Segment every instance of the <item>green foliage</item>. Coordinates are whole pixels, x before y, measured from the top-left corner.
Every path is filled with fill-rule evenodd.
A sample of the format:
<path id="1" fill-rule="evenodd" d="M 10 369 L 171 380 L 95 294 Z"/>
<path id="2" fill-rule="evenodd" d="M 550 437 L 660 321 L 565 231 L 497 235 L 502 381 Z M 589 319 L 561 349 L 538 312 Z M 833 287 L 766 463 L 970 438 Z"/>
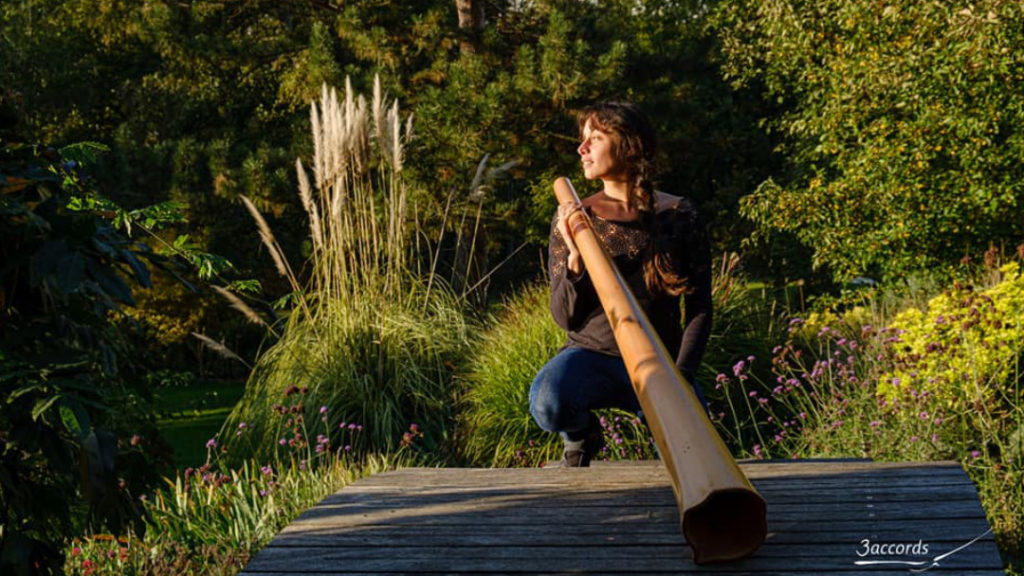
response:
<path id="1" fill-rule="evenodd" d="M 946 334 L 943 340 L 948 348 L 925 350 L 919 356 L 906 348 L 920 336 L 944 328 L 928 321 L 905 329 L 895 326 L 921 314 L 899 310 L 916 310 L 916 294 L 905 299 L 903 307 L 890 307 L 899 294 L 886 289 L 868 293 L 859 306 L 791 320 L 789 337 L 771 354 L 769 377 L 762 377 L 756 365 L 763 363 L 752 357 L 735 365 L 731 374 L 719 374 L 717 381 L 723 400 L 712 407 L 721 430 L 744 449 L 744 454 L 759 458 L 814 457 L 864 457 L 887 461 L 958 460 L 979 487 L 979 494 L 1005 559 L 1018 565 L 1024 549 L 1024 445 L 1024 406 L 1017 349 L 1007 345 L 1003 362 L 990 363 L 965 383 L 948 383 L 941 389 L 926 382 L 926 369 L 939 376 L 963 357 L 959 346 L 967 346 L 984 319 L 970 310 L 985 301 L 978 292 L 973 299 L 959 287 L 950 293 L 960 297 L 936 296 L 945 315 L 961 317 L 950 329 L 962 337 Z M 915 384 L 892 388 L 892 373 L 908 374 Z M 975 378 L 987 371 L 988 380 L 979 383 Z M 979 320 L 979 324 L 963 327 L 963 321 Z M 922 373 L 911 376 L 914 364 Z M 1013 284 L 1017 276 L 1007 276 L 1007 282 Z M 1001 370 L 1009 361 L 1010 371 Z"/>
<path id="2" fill-rule="evenodd" d="M 102 214 L 88 207 L 103 203 L 81 168 L 52 149 L 0 141 L 0 274 L 0 389 L 3 399 L 0 403 L 0 509 L 1 569 L 6 573 L 57 573 L 61 567 L 63 540 L 88 525 L 122 532 L 131 524 L 141 527 L 140 510 L 130 494 L 154 482 L 160 467 L 160 441 L 147 405 L 149 399 L 134 370 L 142 368 L 129 341 L 110 320 L 123 305 L 133 303 L 131 284 L 146 286 L 151 281 L 144 260 L 159 261 L 147 247 L 118 232 Z M 82 161 L 91 161 L 96 146 L 86 145 L 64 149 Z M 151 450 L 145 453 L 134 443 L 121 442 L 129 436 L 149 438 Z"/>
<path id="3" fill-rule="evenodd" d="M 994 244 L 1015 243 L 1024 235 L 1019 216 L 1024 180 L 1020 158 L 1024 150 L 1024 97 L 1017 88 L 1024 76 L 1024 56 L 1018 47 L 1024 42 L 1024 10 L 1018 2 L 991 0 L 967 6 L 918 0 L 892 5 L 869 0 L 810 2 L 736 0 L 720 3 L 716 18 L 723 72 L 733 84 L 760 91 L 765 101 L 779 108 L 763 120 L 781 141 L 778 150 L 787 167 L 743 200 L 741 211 L 764 233 L 788 231 L 814 251 L 813 261 L 843 280 L 859 275 L 898 277 L 903 271 L 927 269 Z"/>
<path id="4" fill-rule="evenodd" d="M 934 396 L 936 401 L 947 403 L 951 408 L 960 409 L 979 398 L 987 404 L 1020 385 L 1015 379 L 1021 368 L 1019 363 L 1024 356 L 1024 283 L 1018 262 L 1010 262 L 998 270 L 1001 280 L 985 290 L 959 285 L 930 299 L 925 310 L 911 307 L 898 314 L 890 324 L 894 363 L 893 370 L 880 375 L 878 393 L 890 401 L 897 400 L 909 391 Z"/>
<path id="5" fill-rule="evenodd" d="M 64 569 L 69 575 L 116 576 L 127 574 L 175 575 L 180 574 L 237 574 L 258 551 L 302 512 L 360 477 L 382 471 L 401 461 L 376 458 L 358 462 L 339 454 L 325 453 L 315 461 L 285 460 L 265 465 L 249 460 L 235 469 L 222 468 L 215 460 L 167 480 L 167 485 L 146 502 L 148 530 L 144 536 L 131 535 L 119 539 L 100 532 L 74 541 L 69 547 Z"/>
<path id="6" fill-rule="evenodd" d="M 492 318 L 489 327 L 483 334 L 469 363 L 468 371 L 461 378 L 466 389 L 461 412 L 465 423 L 464 437 L 461 443 L 464 456 L 474 464 L 495 466 L 534 465 L 561 457 L 561 440 L 557 435 L 544 432 L 534 422 L 529 412 L 529 386 L 537 373 L 565 342 L 565 334 L 552 320 L 548 305 L 549 290 L 545 284 L 535 284 L 507 301 L 498 317 Z"/>

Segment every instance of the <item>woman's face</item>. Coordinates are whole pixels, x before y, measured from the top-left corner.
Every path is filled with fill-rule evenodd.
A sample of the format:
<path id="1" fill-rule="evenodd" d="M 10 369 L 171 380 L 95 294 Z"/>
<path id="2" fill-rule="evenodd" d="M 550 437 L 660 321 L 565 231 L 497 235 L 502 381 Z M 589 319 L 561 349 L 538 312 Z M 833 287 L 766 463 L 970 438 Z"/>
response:
<path id="1" fill-rule="evenodd" d="M 614 144 L 613 140 L 614 136 L 599 129 L 593 128 L 591 121 L 587 120 L 583 130 L 582 141 L 577 150 L 580 156 L 585 178 L 589 180 L 599 179 L 604 180 L 625 180 L 625 170 L 623 165 L 613 153 Z"/>

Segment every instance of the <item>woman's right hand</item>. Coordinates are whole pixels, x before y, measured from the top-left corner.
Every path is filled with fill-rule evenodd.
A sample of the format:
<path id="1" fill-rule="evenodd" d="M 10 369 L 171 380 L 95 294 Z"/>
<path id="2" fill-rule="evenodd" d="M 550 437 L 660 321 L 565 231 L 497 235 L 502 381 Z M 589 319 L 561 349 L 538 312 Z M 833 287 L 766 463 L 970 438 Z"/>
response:
<path id="1" fill-rule="evenodd" d="M 579 204 L 572 202 L 558 205 L 556 226 L 568 250 L 566 266 L 570 274 L 575 277 L 581 275 L 583 268 L 583 263 L 578 248 L 575 243 L 572 233 L 568 225 L 568 220 L 570 216 L 582 208 Z"/>

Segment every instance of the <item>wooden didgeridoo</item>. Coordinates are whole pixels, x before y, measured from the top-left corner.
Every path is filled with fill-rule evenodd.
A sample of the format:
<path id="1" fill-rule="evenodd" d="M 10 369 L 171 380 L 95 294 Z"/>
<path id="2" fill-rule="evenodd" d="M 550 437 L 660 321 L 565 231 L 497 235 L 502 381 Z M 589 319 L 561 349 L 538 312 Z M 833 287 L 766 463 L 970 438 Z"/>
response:
<path id="1" fill-rule="evenodd" d="M 693 389 L 680 373 L 625 281 L 607 254 L 586 213 L 582 210 L 572 213 L 567 223 L 609 322 L 635 391 L 671 480 L 681 518 L 681 529 L 692 550 L 695 564 L 734 560 L 752 554 L 766 537 L 766 503 L 739 468 L 708 418 Z M 554 187 L 559 203 L 581 203 L 568 178 L 555 179 Z"/>

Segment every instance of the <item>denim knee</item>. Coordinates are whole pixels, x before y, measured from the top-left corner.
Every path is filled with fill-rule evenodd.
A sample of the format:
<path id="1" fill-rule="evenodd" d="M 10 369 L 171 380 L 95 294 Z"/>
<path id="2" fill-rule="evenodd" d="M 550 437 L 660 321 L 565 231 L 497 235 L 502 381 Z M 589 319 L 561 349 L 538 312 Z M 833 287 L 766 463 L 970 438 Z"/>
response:
<path id="1" fill-rule="evenodd" d="M 570 408 L 559 393 L 557 383 L 550 378 L 546 371 L 541 371 L 532 383 L 529 397 L 530 403 L 529 410 L 536 423 L 544 430 L 553 432 L 565 430 L 566 426 L 571 421 Z"/>

